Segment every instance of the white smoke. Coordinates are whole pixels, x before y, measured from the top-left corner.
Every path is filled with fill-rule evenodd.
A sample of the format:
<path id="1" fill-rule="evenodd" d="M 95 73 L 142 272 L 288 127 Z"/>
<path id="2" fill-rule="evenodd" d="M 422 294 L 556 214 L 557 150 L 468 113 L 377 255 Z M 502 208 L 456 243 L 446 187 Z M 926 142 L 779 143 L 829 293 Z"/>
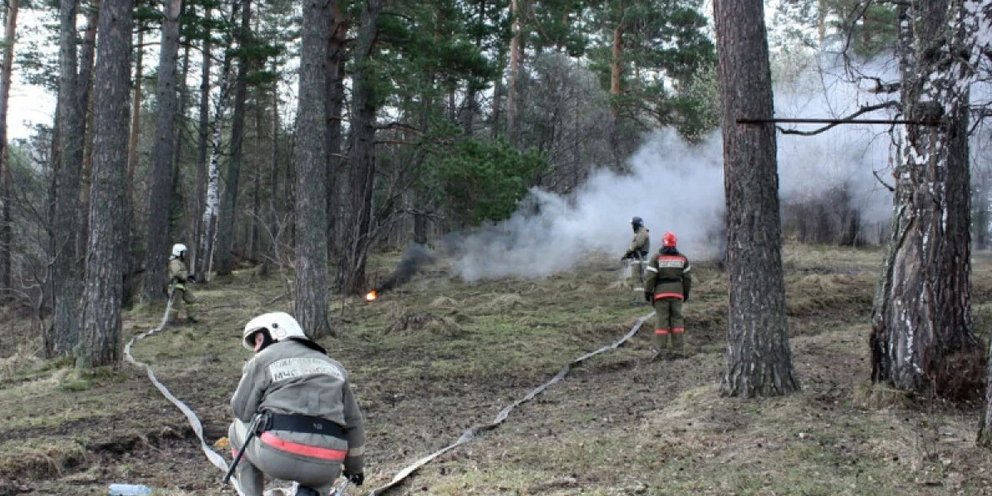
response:
<path id="1" fill-rule="evenodd" d="M 650 231 L 651 251 L 656 251 L 665 230 L 677 233 L 679 249 L 692 260 L 712 259 L 720 253 L 723 240 L 724 187 L 721 133 L 717 131 L 699 145 L 689 145 L 670 129 L 650 132 L 641 148 L 629 159 L 630 174 L 619 174 L 603 168 L 591 175 L 587 182 L 568 197 L 534 188 L 511 219 L 481 228 L 455 241 L 460 254 L 453 268 L 459 276 L 468 281 L 509 276 L 544 277 L 570 269 L 591 252 L 605 252 L 620 259 L 633 237 L 629 222 L 632 216 L 641 216 Z M 891 194 L 876 180 L 873 171 L 884 177 L 888 163 L 889 141 L 885 126 L 841 125 L 814 137 L 778 134 L 778 159 L 781 201 L 806 198 L 846 184 L 854 207 L 859 209 L 865 222 L 881 222 L 891 214 Z M 776 115 L 782 117 L 840 117 L 872 101 L 866 92 L 836 76 L 817 74 L 784 88 L 776 88 Z M 891 115 L 879 112 L 865 117 L 885 118 Z"/>
<path id="2" fill-rule="evenodd" d="M 879 178 L 893 186 L 889 158 L 891 150 L 890 126 L 877 124 L 841 124 L 814 136 L 777 133 L 780 196 L 784 201 L 814 198 L 833 188 L 845 187 L 850 194 L 850 206 L 859 210 L 864 224 L 887 223 L 891 215 L 892 197 Z M 789 85 L 778 85 L 775 89 L 775 112 L 778 117 L 812 118 L 840 118 L 851 115 L 860 108 L 876 105 L 888 100 L 898 99 L 898 94 L 877 94 L 849 81 L 850 75 L 838 68 L 815 71 Z M 871 62 L 857 69 L 861 72 L 890 81 L 897 77 L 894 68 L 882 62 Z M 882 109 L 857 116 L 856 119 L 892 119 L 896 117 L 892 109 Z M 810 131 L 820 128 L 824 124 L 780 124 L 783 128 Z"/>
<path id="3" fill-rule="evenodd" d="M 691 258 L 706 258 L 716 254 L 724 204 L 720 136 L 714 133 L 703 145 L 693 146 L 680 139 L 674 131 L 665 130 L 652 133 L 642 147 L 629 159 L 631 174 L 622 175 L 602 168 L 569 198 L 537 189 L 531 191 L 523 206 L 510 219 L 481 229 L 460 242 L 462 254 L 454 268 L 463 279 L 472 280 L 509 276 L 543 277 L 568 269 L 590 252 L 603 251 L 621 257 L 633 237 L 630 220 L 634 216 L 640 216 L 650 231 L 651 249 L 657 249 L 662 232 L 673 231 L 679 236 L 679 248 Z"/>

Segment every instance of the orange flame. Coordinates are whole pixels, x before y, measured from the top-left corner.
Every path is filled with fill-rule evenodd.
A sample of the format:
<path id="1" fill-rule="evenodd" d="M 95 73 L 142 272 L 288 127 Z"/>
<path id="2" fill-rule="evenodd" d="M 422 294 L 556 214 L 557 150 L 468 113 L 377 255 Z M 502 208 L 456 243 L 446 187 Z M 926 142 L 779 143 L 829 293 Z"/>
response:
<path id="1" fill-rule="evenodd" d="M 373 289 L 365 295 L 365 299 L 367 302 L 371 302 L 377 299 L 378 297 L 378 293 L 377 291 Z"/>

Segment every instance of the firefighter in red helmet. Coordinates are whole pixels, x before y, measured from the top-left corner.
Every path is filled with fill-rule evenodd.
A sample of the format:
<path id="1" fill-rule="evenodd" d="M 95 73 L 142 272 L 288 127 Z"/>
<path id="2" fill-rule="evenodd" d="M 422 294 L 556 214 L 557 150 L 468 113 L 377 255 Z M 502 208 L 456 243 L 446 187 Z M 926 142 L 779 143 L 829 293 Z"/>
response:
<path id="1" fill-rule="evenodd" d="M 662 246 L 658 253 L 651 258 L 646 270 L 647 277 L 645 281 L 645 299 L 653 304 L 657 317 L 655 332 L 659 356 L 662 352 L 673 351 L 675 356 L 686 356 L 684 319 L 682 311 L 683 303 L 688 300 L 692 283 L 691 266 L 687 258 L 676 249 L 677 238 L 674 232 L 666 232 L 662 237 Z"/>

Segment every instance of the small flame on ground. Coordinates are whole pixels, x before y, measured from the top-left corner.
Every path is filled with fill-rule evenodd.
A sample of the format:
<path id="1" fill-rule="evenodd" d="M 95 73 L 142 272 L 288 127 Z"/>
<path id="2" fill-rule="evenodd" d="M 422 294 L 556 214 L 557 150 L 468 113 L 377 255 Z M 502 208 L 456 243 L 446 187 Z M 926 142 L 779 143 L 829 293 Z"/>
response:
<path id="1" fill-rule="evenodd" d="M 366 294 L 364 299 L 368 302 L 375 301 L 378 297 L 378 293 L 376 290 L 372 290 Z"/>

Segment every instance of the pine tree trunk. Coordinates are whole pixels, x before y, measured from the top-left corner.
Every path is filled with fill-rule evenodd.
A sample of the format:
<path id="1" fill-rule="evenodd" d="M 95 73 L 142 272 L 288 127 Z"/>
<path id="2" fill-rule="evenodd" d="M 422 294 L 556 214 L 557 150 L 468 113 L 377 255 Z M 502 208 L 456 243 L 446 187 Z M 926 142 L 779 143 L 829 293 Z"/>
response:
<path id="1" fill-rule="evenodd" d="M 355 51 L 355 71 L 353 77 L 352 115 L 350 141 L 351 156 L 350 163 L 348 220 L 345 224 L 347 231 L 344 241 L 344 254 L 339 263 L 340 286 L 345 293 L 358 294 L 366 292 L 366 268 L 370 229 L 375 168 L 375 151 L 374 147 L 376 106 L 373 100 L 373 74 L 369 63 L 378 27 L 378 21 L 382 6 L 382 0 L 370 0 L 365 3 Z"/>
<path id="2" fill-rule="evenodd" d="M 91 231 L 89 238 L 86 266 L 82 336 L 77 354 L 77 367 L 85 368 L 115 364 L 119 359 L 120 353 L 124 226 L 121 212 L 124 205 L 127 151 L 132 19 L 134 4 L 132 0 L 104 0 L 101 9 L 95 74 L 93 180 L 90 217 Z"/>
<path id="3" fill-rule="evenodd" d="M 205 204 L 207 177 L 207 153 L 210 135 L 209 127 L 210 99 L 210 74 L 212 63 L 211 33 L 208 27 L 205 32 L 201 51 L 202 53 L 199 110 L 197 158 L 195 178 L 193 212 L 205 212 Z M 197 217 L 193 214 L 192 225 L 193 238 L 196 242 L 188 248 L 192 251 L 190 260 L 193 267 L 199 270 L 199 262 L 201 258 L 198 241 L 202 239 L 202 224 Z M 205 21 L 210 21 L 211 11 L 208 7 L 204 12 Z M 205 23 L 209 27 L 209 22 Z"/>
<path id="4" fill-rule="evenodd" d="M 969 61 L 958 56 L 974 50 L 975 18 L 963 23 L 964 0 L 924 0 L 901 7 L 900 37 L 903 111 L 909 120 L 934 122 L 936 126 L 907 125 L 900 130 L 897 145 L 898 160 L 892 236 L 884 270 L 876 292 L 870 341 L 872 356 L 872 379 L 908 392 L 958 398 L 972 395 L 981 379 L 973 376 L 981 354 L 971 321 L 970 240 L 970 187 L 968 147 Z"/>
<path id="5" fill-rule="evenodd" d="M 182 0 L 162 0 L 163 19 L 156 91 L 156 126 L 153 152 L 146 231 L 145 272 L 143 291 L 144 301 L 149 302 L 165 300 L 161 289 L 166 282 L 166 270 L 171 247 L 170 226 L 174 172 L 176 116 L 177 112 L 177 65 L 180 31 L 179 18 L 182 8 Z"/>
<path id="6" fill-rule="evenodd" d="M 762 0 L 714 0 L 721 89 L 727 212 L 728 268 L 730 280 L 729 326 L 725 371 L 720 389 L 724 395 L 748 397 L 788 394 L 800 388 L 794 373 L 788 338 L 781 247 L 775 132 L 773 124 L 737 124 L 739 118 L 771 118 L 773 114 L 771 82 Z"/>
<path id="7" fill-rule="evenodd" d="M 278 85 L 273 85 L 271 97 L 272 101 L 272 134 L 270 146 L 270 191 L 267 223 L 268 227 L 267 231 L 270 239 L 271 259 L 278 264 L 280 259 L 279 252 L 280 231 L 279 226 L 282 211 L 281 200 L 284 196 L 280 193 L 279 170 L 279 148 L 280 130 Z M 267 257 L 263 263 L 263 272 L 267 267 L 269 262 Z"/>
<path id="8" fill-rule="evenodd" d="M 619 143 L 620 109 L 621 85 L 623 70 L 623 63 L 624 51 L 623 47 L 624 31 L 624 10 L 623 5 L 621 1 L 617 24 L 613 31 L 612 49 L 611 56 L 610 112 L 609 141 L 615 167 L 619 167 L 622 161 Z"/>
<path id="9" fill-rule="evenodd" d="M 503 97 L 504 87 L 502 76 L 498 76 L 494 82 L 493 96 L 491 110 L 491 125 L 490 132 L 492 139 L 499 139 L 502 127 L 500 126 L 501 114 L 501 101 Z M 502 69 L 503 60 L 501 55 L 499 67 Z"/>
<path id="10" fill-rule="evenodd" d="M 135 185 L 135 175 L 139 160 L 141 128 L 141 104 L 143 97 L 143 79 L 144 31 L 138 28 L 134 73 L 129 131 L 127 168 L 125 188 L 125 212 L 131 213 L 124 218 L 125 246 L 125 270 L 123 296 L 122 304 L 126 306 L 132 302 L 135 294 L 138 290 L 136 278 L 131 275 L 137 273 L 143 261 L 143 250 L 142 245 L 145 241 L 138 231 L 141 227 L 132 220 L 136 212 Z M 150 277 L 146 273 L 142 280 L 148 281 Z M 88 225 L 88 210 L 87 212 L 87 227 Z M 92 169 L 91 162 L 88 168 Z"/>
<path id="11" fill-rule="evenodd" d="M 306 0 L 303 5 L 303 15 L 308 21 L 303 25 L 300 64 L 299 100 L 296 128 L 297 141 L 294 150 L 294 161 L 297 169 L 296 214 L 296 260 L 295 315 L 309 337 L 316 338 L 331 334 L 328 312 L 329 296 L 327 273 L 327 202 L 326 195 L 327 153 L 326 132 L 327 120 L 325 103 L 327 78 L 326 64 L 331 15 L 329 3 L 323 0 Z"/>
<path id="12" fill-rule="evenodd" d="M 142 82 L 144 77 L 143 70 L 144 51 L 143 47 L 144 41 L 144 30 L 137 30 L 137 48 L 135 56 L 135 69 L 133 83 L 132 100 L 130 117 L 127 170 L 127 202 L 133 205 L 135 193 L 133 188 L 135 173 L 139 159 L 139 140 L 141 133 L 140 127 L 141 123 L 141 106 L 143 86 Z"/>
<path id="13" fill-rule="evenodd" d="M 260 159 L 262 155 L 261 140 L 263 109 L 263 105 L 259 104 L 254 107 L 254 127 L 256 134 L 255 146 L 252 154 L 257 158 L 253 162 L 254 166 L 253 177 L 252 212 L 250 223 L 248 257 L 254 263 L 259 259 L 260 245 L 260 232 L 259 225 L 262 221 L 261 199 L 263 167 L 264 161 Z"/>
<path id="14" fill-rule="evenodd" d="M 53 227 L 54 247 L 52 258 L 55 312 L 52 324 L 45 336 L 45 354 L 49 357 L 70 355 L 79 338 L 79 304 L 81 280 L 77 264 L 76 238 L 78 230 L 78 214 L 83 146 L 84 127 L 77 103 L 77 43 L 76 22 L 77 0 L 62 0 L 60 7 L 60 45 L 59 64 L 60 68 L 58 108 L 59 121 L 60 165 L 56 174 L 54 223 Z"/>
<path id="15" fill-rule="evenodd" d="M 79 226 L 77 238 L 77 252 L 81 255 L 77 265 L 82 269 L 82 256 L 85 252 L 88 240 L 88 224 L 90 178 L 92 162 L 92 135 L 91 92 L 93 81 L 93 67 L 95 59 L 95 48 L 100 0 L 91 0 L 86 15 L 86 26 L 80 47 L 77 86 L 79 94 L 79 111 L 83 117 L 85 131 L 83 147 L 83 155 L 80 188 L 81 192 L 81 202 L 79 210 Z"/>
<path id="16" fill-rule="evenodd" d="M 327 64 L 327 95 L 326 99 L 327 115 L 328 171 L 326 185 L 327 194 L 328 246 L 329 256 L 339 256 L 342 251 L 340 244 L 341 237 L 337 226 L 341 225 L 342 178 L 347 177 L 342 158 L 342 123 L 345 95 L 344 83 L 348 24 L 338 0 L 332 0 L 331 5 L 331 33 L 328 39 Z"/>
<path id="17" fill-rule="evenodd" d="M 14 48 L 16 37 L 17 18 L 19 9 L 19 0 L 8 0 L 5 19 L 4 39 L 2 65 L 0 65 L 0 201 L 3 205 L 0 221 L 0 305 L 7 303 L 12 298 L 12 269 L 11 258 L 13 242 L 12 229 L 12 221 L 10 209 L 12 176 L 10 169 L 10 161 L 7 134 L 7 124 L 10 88 L 12 79 Z"/>
<path id="18" fill-rule="evenodd" d="M 217 229 L 216 264 L 218 276 L 230 274 L 234 267 L 233 250 L 237 212 L 237 202 L 239 194 L 240 173 L 243 159 L 243 146 L 245 131 L 245 110 L 247 95 L 247 77 L 250 62 L 248 54 L 243 53 L 239 56 L 237 73 L 235 84 L 230 151 L 224 190 Z M 251 34 L 251 7 L 250 0 L 243 0 L 241 24 L 238 36 L 239 46 L 244 48 Z"/>
<path id="19" fill-rule="evenodd" d="M 509 77 L 507 84 L 507 104 L 506 115 L 507 127 L 506 136 L 510 143 L 515 143 L 517 135 L 519 98 L 519 81 L 524 52 L 523 46 L 522 15 L 520 3 L 525 0 L 510 0 L 512 25 L 512 36 L 510 46 Z"/>
<path id="20" fill-rule="evenodd" d="M 173 212 L 178 207 L 182 209 L 182 224 L 178 224 L 176 215 L 172 215 L 170 219 L 170 227 L 174 240 L 185 244 L 189 247 L 192 232 L 190 228 L 189 219 L 196 216 L 191 213 L 197 211 L 192 209 L 192 205 L 195 201 L 185 188 L 183 158 L 186 153 L 183 146 L 188 145 L 188 131 L 189 87 L 187 83 L 190 74 L 191 56 L 192 46 L 188 43 L 182 43 L 182 61 L 177 83 L 178 89 L 178 107 L 176 112 L 175 139 L 175 147 L 173 163 Z M 183 5 L 181 17 L 188 15 L 189 3 Z"/>

